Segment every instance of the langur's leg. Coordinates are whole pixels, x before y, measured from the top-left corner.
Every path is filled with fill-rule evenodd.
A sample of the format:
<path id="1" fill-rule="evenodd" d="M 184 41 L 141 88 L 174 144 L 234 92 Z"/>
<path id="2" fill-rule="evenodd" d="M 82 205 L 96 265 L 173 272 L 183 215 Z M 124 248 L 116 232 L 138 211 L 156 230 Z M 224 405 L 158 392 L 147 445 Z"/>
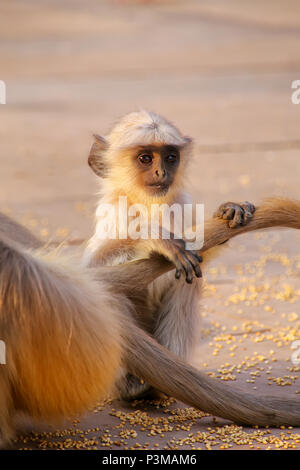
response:
<path id="1" fill-rule="evenodd" d="M 159 343 L 181 358 L 188 361 L 191 357 L 195 346 L 196 338 L 200 316 L 199 315 L 199 303 L 201 292 L 202 280 L 194 278 L 192 285 L 188 285 L 183 279 L 177 280 L 172 280 L 169 287 L 165 292 L 158 310 L 156 323 L 153 335 Z"/>
<path id="2" fill-rule="evenodd" d="M 187 284 L 184 278 L 178 280 L 174 279 L 174 271 L 156 280 L 150 288 L 150 297 L 154 314 L 154 321 L 152 334 L 159 343 L 184 360 L 189 360 L 193 353 L 196 341 L 200 316 L 199 313 L 199 301 L 201 293 L 201 279 L 194 279 L 192 284 Z M 127 399 L 150 398 L 157 398 L 160 394 L 146 383 L 141 384 L 140 380 L 132 376 L 127 376 L 126 387 L 122 396 Z"/>

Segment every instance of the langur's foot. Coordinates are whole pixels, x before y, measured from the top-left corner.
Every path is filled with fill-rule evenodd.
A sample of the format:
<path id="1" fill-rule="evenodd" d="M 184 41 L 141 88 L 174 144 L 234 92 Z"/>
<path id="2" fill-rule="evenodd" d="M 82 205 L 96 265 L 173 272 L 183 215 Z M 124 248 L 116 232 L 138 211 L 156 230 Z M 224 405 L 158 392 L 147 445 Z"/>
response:
<path id="1" fill-rule="evenodd" d="M 118 386 L 119 394 L 120 398 L 126 401 L 132 401 L 138 399 L 142 399 L 148 393 L 149 393 L 152 388 L 149 384 L 141 382 L 140 379 L 128 373 L 120 382 Z"/>
<path id="2" fill-rule="evenodd" d="M 165 394 L 157 390 L 148 384 L 147 383 L 143 383 L 136 377 L 128 373 L 125 378 L 120 383 L 118 387 L 120 396 L 124 401 L 145 400 L 151 401 L 156 400 L 160 400 L 166 398 Z"/>
<path id="3" fill-rule="evenodd" d="M 256 209 L 254 205 L 246 201 L 240 204 L 236 203 L 229 202 L 222 204 L 214 214 L 214 217 L 223 219 L 229 221 L 229 227 L 233 228 L 241 226 L 246 225 L 253 215 Z"/>

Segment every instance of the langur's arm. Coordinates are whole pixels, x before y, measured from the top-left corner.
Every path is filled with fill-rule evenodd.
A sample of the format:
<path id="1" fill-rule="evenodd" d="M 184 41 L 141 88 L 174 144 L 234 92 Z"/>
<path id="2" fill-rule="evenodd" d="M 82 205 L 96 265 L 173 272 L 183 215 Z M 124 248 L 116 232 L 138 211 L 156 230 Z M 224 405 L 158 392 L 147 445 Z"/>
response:
<path id="1" fill-rule="evenodd" d="M 202 254 L 209 250 L 238 235 L 259 229 L 275 227 L 300 228 L 300 201 L 283 198 L 269 198 L 262 203 L 256 210 L 252 218 L 246 225 L 237 227 L 233 229 L 228 226 L 228 222 L 225 220 L 213 218 L 206 220 L 204 230 L 204 244 L 198 254 Z M 164 257 L 153 253 L 149 258 L 131 262 L 121 265 L 110 267 L 106 266 L 98 267 L 95 271 L 100 276 L 104 275 L 108 276 L 108 280 L 124 292 L 141 291 L 150 283 L 162 274 L 174 269 L 174 265 Z M 30 248 L 38 248 L 42 246 L 41 242 L 22 226 L 3 214 L 0 214 L 0 234 L 11 240 Z"/>
<path id="2" fill-rule="evenodd" d="M 300 201 L 283 198 L 269 198 L 264 201 L 256 210 L 250 221 L 245 225 L 234 228 L 229 228 L 228 221 L 216 218 L 212 218 L 205 221 L 204 234 L 204 245 L 197 253 L 202 254 L 230 239 L 241 234 L 260 229 L 276 227 L 282 227 L 300 229 Z M 124 291 L 131 290 L 141 290 L 158 277 L 174 268 L 174 265 L 162 256 L 154 255 L 147 259 L 141 260 L 110 268 L 109 278 L 118 285 L 123 285 Z"/>

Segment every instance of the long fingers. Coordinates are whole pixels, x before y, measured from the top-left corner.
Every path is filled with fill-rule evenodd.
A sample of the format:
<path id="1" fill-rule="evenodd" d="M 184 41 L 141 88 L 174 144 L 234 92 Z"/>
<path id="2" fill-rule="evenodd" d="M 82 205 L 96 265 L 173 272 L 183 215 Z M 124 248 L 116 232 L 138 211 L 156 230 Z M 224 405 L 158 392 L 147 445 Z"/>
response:
<path id="1" fill-rule="evenodd" d="M 192 283 L 194 275 L 198 278 L 202 277 L 202 274 L 200 266 L 200 262 L 202 262 L 202 257 L 193 251 L 184 250 L 180 249 L 176 253 L 174 257 L 174 263 L 176 267 L 175 278 L 179 279 L 184 271 L 187 283 Z"/>
<path id="2" fill-rule="evenodd" d="M 255 211 L 255 206 L 247 201 L 240 204 L 229 202 L 221 205 L 215 213 L 214 216 L 215 217 L 230 221 L 229 222 L 229 227 L 232 228 L 245 225 L 253 215 Z"/>

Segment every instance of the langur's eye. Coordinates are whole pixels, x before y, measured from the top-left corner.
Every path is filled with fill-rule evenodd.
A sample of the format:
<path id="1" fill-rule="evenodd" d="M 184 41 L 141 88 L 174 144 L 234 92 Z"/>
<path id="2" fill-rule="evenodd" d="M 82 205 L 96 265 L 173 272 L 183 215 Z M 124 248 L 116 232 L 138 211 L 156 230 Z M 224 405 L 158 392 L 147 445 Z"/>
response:
<path id="1" fill-rule="evenodd" d="M 170 154 L 166 157 L 166 161 L 169 163 L 173 163 L 177 161 L 177 156 L 174 154 Z"/>
<path id="2" fill-rule="evenodd" d="M 143 154 L 138 156 L 139 160 L 142 164 L 148 165 L 152 163 L 152 156 L 148 154 Z"/>

